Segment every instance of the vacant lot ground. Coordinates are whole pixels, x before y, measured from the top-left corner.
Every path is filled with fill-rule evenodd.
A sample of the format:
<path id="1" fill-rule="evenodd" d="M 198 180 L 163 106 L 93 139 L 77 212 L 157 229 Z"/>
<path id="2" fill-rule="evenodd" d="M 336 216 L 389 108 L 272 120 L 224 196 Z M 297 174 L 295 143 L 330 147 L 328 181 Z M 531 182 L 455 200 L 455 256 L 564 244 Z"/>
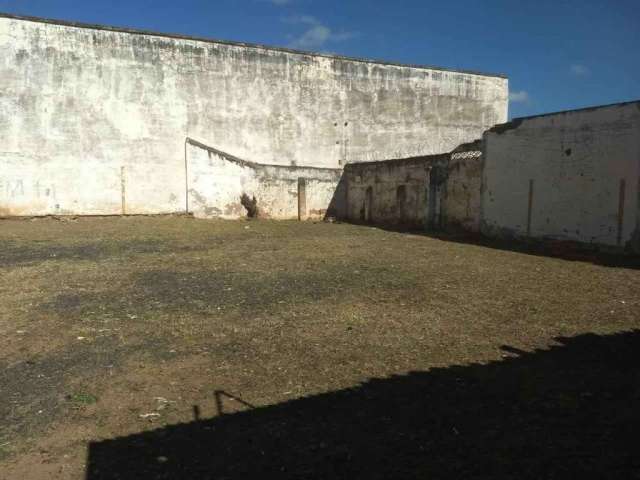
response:
<path id="1" fill-rule="evenodd" d="M 408 478 L 485 477 L 489 478 L 640 477 L 637 436 L 640 426 L 640 270 L 537 256 L 346 224 L 202 221 L 185 218 L 138 218 L 0 221 L 0 479 L 85 478 Z"/>

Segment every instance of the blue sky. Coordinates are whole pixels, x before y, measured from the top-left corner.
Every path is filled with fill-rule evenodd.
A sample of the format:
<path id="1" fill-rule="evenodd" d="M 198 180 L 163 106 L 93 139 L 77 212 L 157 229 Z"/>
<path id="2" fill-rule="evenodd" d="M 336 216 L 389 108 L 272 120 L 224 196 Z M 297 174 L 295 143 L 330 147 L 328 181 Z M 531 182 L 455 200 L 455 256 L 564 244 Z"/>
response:
<path id="1" fill-rule="evenodd" d="M 458 0 L 454 2 L 422 0 L 216 0 L 120 0 L 105 1 L 77 0 L 0 0 L 0 11 L 4 12 L 137 28 L 297 48 L 393 61 L 507 74 L 510 80 L 510 116 L 520 116 L 608 103 L 640 99 L 640 0 Z"/>

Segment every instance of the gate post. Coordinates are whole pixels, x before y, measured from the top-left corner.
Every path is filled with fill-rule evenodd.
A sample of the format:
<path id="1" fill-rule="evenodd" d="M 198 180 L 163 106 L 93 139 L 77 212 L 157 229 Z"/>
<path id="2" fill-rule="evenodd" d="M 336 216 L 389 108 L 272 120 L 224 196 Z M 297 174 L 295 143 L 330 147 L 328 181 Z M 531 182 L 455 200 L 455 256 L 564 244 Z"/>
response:
<path id="1" fill-rule="evenodd" d="M 298 221 L 306 220 L 307 216 L 306 199 L 306 179 L 299 176 L 298 181 Z"/>

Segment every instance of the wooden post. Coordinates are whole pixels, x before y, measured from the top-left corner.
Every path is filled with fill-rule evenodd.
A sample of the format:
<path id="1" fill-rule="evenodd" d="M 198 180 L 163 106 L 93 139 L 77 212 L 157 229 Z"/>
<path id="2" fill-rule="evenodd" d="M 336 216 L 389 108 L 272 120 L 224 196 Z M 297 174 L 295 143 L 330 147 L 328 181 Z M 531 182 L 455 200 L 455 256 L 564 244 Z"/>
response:
<path id="1" fill-rule="evenodd" d="M 340 219 L 346 220 L 351 220 L 350 214 L 349 203 L 349 192 L 350 184 L 349 179 L 347 173 L 343 169 L 342 178 L 342 186 L 344 190 L 343 198 L 344 206 L 343 204 L 342 218 Z M 640 196 L 640 191 L 639 194 Z"/>
<path id="2" fill-rule="evenodd" d="M 125 167 L 121 165 L 121 213 L 122 215 L 126 215 L 126 188 L 125 171 Z"/>
<path id="3" fill-rule="evenodd" d="M 298 178 L 298 220 L 302 221 L 306 219 L 307 215 L 306 200 L 306 178 Z"/>
<path id="4" fill-rule="evenodd" d="M 619 193 L 618 216 L 617 241 L 617 245 L 620 246 L 622 242 L 623 229 L 624 225 L 624 215 L 625 193 L 626 187 L 625 180 L 621 178 L 619 186 Z"/>
<path id="5" fill-rule="evenodd" d="M 187 145 L 190 138 L 186 137 L 184 145 L 184 159 L 185 181 L 185 213 L 189 215 L 189 198 L 188 173 L 189 175 L 188 168 L 188 155 L 187 151 L 188 147 Z"/>
<path id="6" fill-rule="evenodd" d="M 528 201 L 527 220 L 527 236 L 531 235 L 532 212 L 533 203 L 534 187 L 534 180 L 530 178 L 529 183 Z"/>

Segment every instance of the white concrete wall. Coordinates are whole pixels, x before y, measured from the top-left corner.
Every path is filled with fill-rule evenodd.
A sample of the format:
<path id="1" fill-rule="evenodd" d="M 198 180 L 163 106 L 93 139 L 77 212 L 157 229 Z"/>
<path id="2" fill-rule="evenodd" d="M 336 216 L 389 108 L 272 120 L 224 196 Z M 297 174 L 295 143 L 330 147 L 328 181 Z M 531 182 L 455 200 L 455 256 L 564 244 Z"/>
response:
<path id="1" fill-rule="evenodd" d="M 604 245 L 625 247 L 638 240 L 640 214 L 639 210 L 640 146 L 640 102 L 635 102 L 520 119 L 494 128 L 484 135 L 484 162 L 482 204 L 482 231 L 491 235 L 509 235 L 568 240 Z M 620 196 L 621 179 L 625 184 L 622 222 L 619 230 Z M 530 203 L 529 194 L 531 180 L 533 187 Z M 531 202 L 530 227 L 528 221 Z"/>
<path id="2" fill-rule="evenodd" d="M 301 219 L 323 219 L 332 204 L 336 203 L 335 196 L 342 173 L 341 169 L 333 169 L 256 164 L 238 159 L 194 141 L 188 141 L 186 145 L 189 211 L 199 218 L 215 218 L 236 219 L 248 216 L 247 212 L 239 200 L 243 194 L 256 198 L 260 216 L 264 218 L 283 219 L 298 219 L 298 179 L 306 179 L 305 200 L 306 209 L 302 212 Z"/>
<path id="3" fill-rule="evenodd" d="M 0 216 L 23 215 L 44 215 L 54 213 L 70 213 L 87 215 L 96 214 L 121 214 L 121 169 L 114 165 L 102 165 L 98 163 L 71 164 L 64 162 L 54 165 L 47 162 L 39 162 L 35 159 L 18 155 L 4 156 L 0 165 Z"/>
<path id="4" fill-rule="evenodd" d="M 335 168 L 350 162 L 450 151 L 458 144 L 478 138 L 485 129 L 507 119 L 507 80 L 499 77 L 386 64 L 243 45 L 14 18 L 0 14 L 0 215 L 120 213 L 122 208 L 121 170 L 125 168 L 125 209 L 127 213 L 159 213 L 184 211 L 184 138 L 197 138 L 223 151 L 261 163 Z"/>

